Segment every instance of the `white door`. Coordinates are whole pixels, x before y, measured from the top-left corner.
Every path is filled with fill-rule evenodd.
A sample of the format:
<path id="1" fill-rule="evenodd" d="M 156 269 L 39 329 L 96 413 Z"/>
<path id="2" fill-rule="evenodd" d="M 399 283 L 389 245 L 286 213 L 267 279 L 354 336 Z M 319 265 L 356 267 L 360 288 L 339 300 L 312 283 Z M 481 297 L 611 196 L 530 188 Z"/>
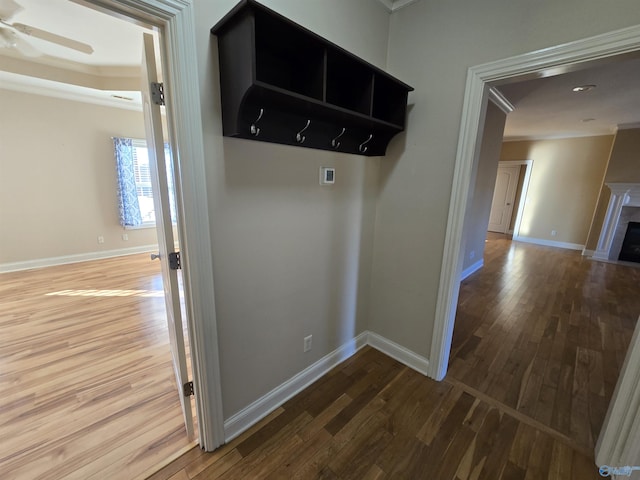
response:
<path id="1" fill-rule="evenodd" d="M 491 208 L 488 230 L 493 232 L 504 233 L 508 231 L 512 216 L 520 170 L 520 166 L 513 166 L 511 167 L 499 167 L 497 175 Z"/>
<path id="2" fill-rule="evenodd" d="M 160 105 L 152 100 L 151 86 L 158 82 L 153 35 L 143 33 L 142 86 L 142 96 L 147 144 L 153 189 L 153 194 L 159 250 L 159 257 L 161 264 L 171 350 L 175 374 L 187 432 L 190 439 L 194 437 L 193 418 L 190 396 L 185 395 L 184 386 L 188 381 L 188 374 L 180 302 L 178 278 L 178 269 L 170 267 L 170 258 L 176 254 L 172 226 L 168 182 L 174 179 L 168 180 L 165 155 Z"/>

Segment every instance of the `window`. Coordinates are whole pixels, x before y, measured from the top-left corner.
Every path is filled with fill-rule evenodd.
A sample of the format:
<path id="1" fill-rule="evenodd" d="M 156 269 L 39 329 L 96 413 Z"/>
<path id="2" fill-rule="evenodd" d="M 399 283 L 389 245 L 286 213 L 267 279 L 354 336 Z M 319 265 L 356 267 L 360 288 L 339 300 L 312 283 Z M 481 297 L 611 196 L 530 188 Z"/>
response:
<path id="1" fill-rule="evenodd" d="M 155 210 L 153 202 L 153 197 L 150 168 L 149 164 L 148 149 L 144 140 L 133 140 L 132 144 L 133 152 L 133 162 L 136 191 L 141 217 L 143 225 L 148 224 L 155 224 Z"/>
<path id="2" fill-rule="evenodd" d="M 118 193 L 121 225 L 125 227 L 149 227 L 155 225 L 155 209 L 153 201 L 153 192 L 148 152 L 146 141 L 137 139 L 113 138 L 118 174 Z M 169 196 L 172 223 L 176 223 L 175 208 L 175 194 L 173 178 L 173 166 L 169 147 L 167 143 L 164 150 L 166 162 Z"/>

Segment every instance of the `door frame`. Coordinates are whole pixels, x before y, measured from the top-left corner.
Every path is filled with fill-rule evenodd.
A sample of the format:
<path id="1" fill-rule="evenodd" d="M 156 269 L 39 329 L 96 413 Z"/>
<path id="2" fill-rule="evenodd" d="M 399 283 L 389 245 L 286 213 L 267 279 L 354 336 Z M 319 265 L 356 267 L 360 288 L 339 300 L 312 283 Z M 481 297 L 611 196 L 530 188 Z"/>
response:
<path id="1" fill-rule="evenodd" d="M 464 258 L 463 229 L 468 197 L 474 182 L 474 167 L 477 161 L 477 152 L 483 129 L 482 114 L 486 106 L 490 85 L 496 82 L 516 79 L 521 80 L 562 73 L 583 68 L 586 64 L 604 60 L 610 57 L 636 53 L 640 50 L 640 25 L 639 25 L 580 40 L 472 67 L 468 70 L 447 225 L 431 347 L 428 375 L 437 380 L 443 379 L 447 372 L 460 285 L 460 277 Z M 624 372 L 624 377 L 640 378 L 640 362 L 629 366 Z M 633 422 L 636 411 L 623 413 L 625 420 L 622 424 Z M 601 451 L 606 451 L 608 445 L 599 445 Z M 619 448 L 625 448 L 627 441 L 623 440 Z M 609 426 L 605 423 L 603 429 Z"/>
<path id="2" fill-rule="evenodd" d="M 447 372 L 457 305 L 464 256 L 463 245 L 464 222 L 469 194 L 475 181 L 474 174 L 483 125 L 483 114 L 488 100 L 490 87 L 498 82 L 536 78 L 582 69 L 585 65 L 619 55 L 631 54 L 640 50 L 640 25 L 638 25 L 588 38 L 472 67 L 468 69 L 448 217 L 430 353 L 428 375 L 437 380 L 443 379 Z"/>
<path id="3" fill-rule="evenodd" d="M 518 203 L 516 216 L 513 231 L 509 232 L 513 235 L 512 239 L 517 241 L 519 238 L 520 229 L 523 215 L 526 204 L 526 200 L 533 166 L 533 160 L 529 159 L 525 160 L 505 161 L 500 161 L 498 167 L 525 166 L 525 175 L 523 181 L 522 189 Z"/>
<path id="4" fill-rule="evenodd" d="M 162 32 L 160 44 L 169 137 L 174 159 L 174 170 L 176 177 L 176 196 L 181 253 L 181 262 L 184 267 L 184 290 L 195 391 L 199 444 L 205 451 L 212 451 L 224 443 L 224 421 L 222 407 L 220 367 L 215 304 L 214 285 L 203 134 L 197 68 L 198 62 L 196 46 L 193 0 L 73 0 L 81 4 L 127 20 L 154 26 Z"/>

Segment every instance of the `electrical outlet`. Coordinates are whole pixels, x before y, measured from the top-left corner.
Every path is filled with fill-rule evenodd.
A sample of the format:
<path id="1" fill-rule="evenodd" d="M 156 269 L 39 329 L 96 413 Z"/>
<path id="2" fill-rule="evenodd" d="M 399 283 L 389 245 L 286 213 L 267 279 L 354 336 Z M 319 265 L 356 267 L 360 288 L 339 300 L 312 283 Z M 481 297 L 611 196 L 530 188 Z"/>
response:
<path id="1" fill-rule="evenodd" d="M 124 233 L 122 235 L 122 240 L 124 241 L 128 241 L 129 237 L 128 239 L 128 234 Z"/>
<path id="2" fill-rule="evenodd" d="M 98 236 L 97 239 L 97 243 L 100 244 L 104 244 L 105 241 L 103 236 Z"/>
<path id="3" fill-rule="evenodd" d="M 469 254 L 469 259 L 474 259 L 475 257 L 475 251 L 471 251 Z"/>
<path id="4" fill-rule="evenodd" d="M 303 351 L 306 352 L 310 351 L 312 347 L 312 335 L 309 335 L 305 337 L 304 336 L 304 340 Z"/>
<path id="5" fill-rule="evenodd" d="M 551 232 L 551 236 L 555 236 L 554 237 L 557 235 L 557 231 L 556 230 L 552 230 Z"/>

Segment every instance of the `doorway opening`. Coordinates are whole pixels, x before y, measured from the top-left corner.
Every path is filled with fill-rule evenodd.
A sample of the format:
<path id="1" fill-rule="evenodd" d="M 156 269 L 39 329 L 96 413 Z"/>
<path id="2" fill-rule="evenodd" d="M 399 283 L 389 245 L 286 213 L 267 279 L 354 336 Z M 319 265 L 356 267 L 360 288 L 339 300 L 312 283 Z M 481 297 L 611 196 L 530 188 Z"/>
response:
<path id="1" fill-rule="evenodd" d="M 472 182 L 474 162 L 477 161 L 476 146 L 479 136 L 482 132 L 482 116 L 487 100 L 487 91 L 490 85 L 498 82 L 523 80 L 533 75 L 544 76 L 582 69 L 594 62 L 612 61 L 616 56 L 632 55 L 640 49 L 640 27 L 634 27 L 532 53 L 528 55 L 470 68 L 467 85 L 456 164 L 449 216 L 431 352 L 430 374 L 433 378 L 442 379 L 447 372 L 452 343 L 453 329 L 460 289 L 459 281 L 462 264 L 462 255 L 464 215 Z"/>

